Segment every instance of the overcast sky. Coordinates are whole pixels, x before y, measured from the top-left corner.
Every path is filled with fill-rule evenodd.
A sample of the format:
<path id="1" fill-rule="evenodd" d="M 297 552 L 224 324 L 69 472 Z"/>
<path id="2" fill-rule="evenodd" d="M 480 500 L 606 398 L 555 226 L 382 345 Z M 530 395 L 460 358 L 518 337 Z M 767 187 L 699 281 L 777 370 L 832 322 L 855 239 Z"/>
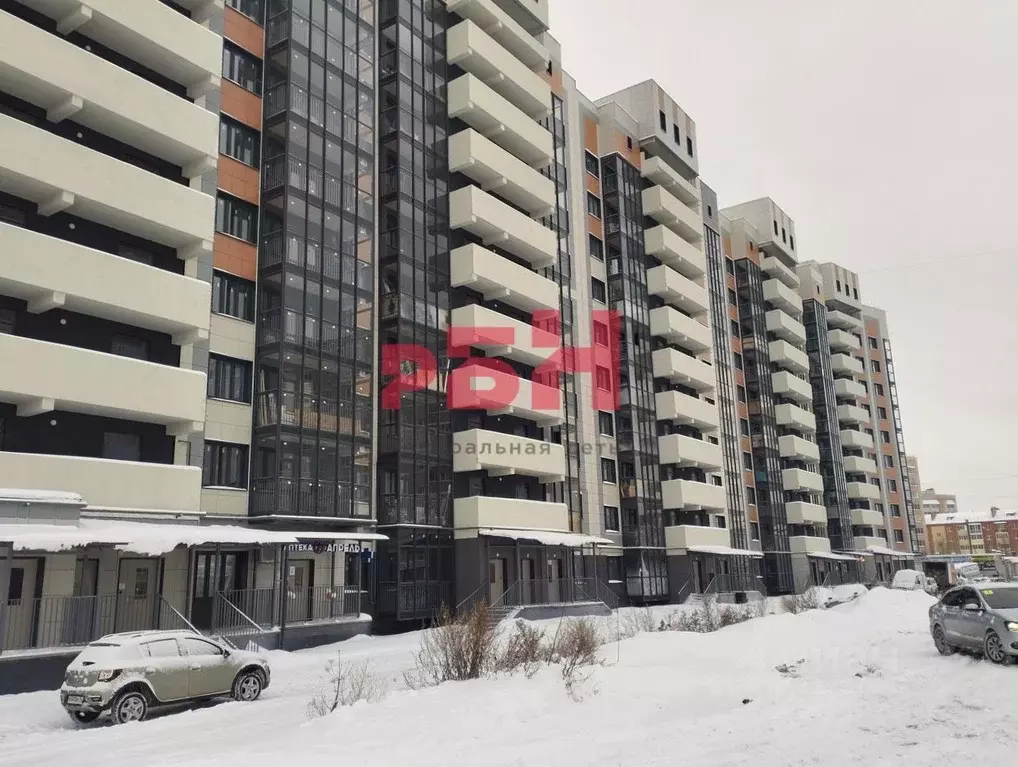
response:
<path id="1" fill-rule="evenodd" d="M 888 311 L 907 450 L 918 457 L 923 486 L 958 495 L 962 509 L 1018 508 L 1018 398 L 1014 395 L 1018 348 L 1018 0 L 551 0 L 551 32 L 562 44 L 564 65 L 587 96 L 595 98 L 654 77 L 698 124 L 700 176 L 717 191 L 722 207 L 768 195 L 795 220 L 801 258 L 837 262 L 860 274 L 861 298 Z"/>

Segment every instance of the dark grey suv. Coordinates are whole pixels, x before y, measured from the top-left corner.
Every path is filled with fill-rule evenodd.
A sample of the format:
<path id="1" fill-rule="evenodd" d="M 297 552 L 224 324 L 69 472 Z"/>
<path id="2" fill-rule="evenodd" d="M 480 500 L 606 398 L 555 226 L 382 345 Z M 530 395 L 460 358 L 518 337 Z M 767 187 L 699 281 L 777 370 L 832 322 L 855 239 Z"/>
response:
<path id="1" fill-rule="evenodd" d="M 948 655 L 959 649 L 979 651 L 996 664 L 1012 664 L 1018 654 L 1018 583 L 991 583 L 959 586 L 947 591 L 940 600 L 929 609 L 930 631 L 939 653 Z"/>

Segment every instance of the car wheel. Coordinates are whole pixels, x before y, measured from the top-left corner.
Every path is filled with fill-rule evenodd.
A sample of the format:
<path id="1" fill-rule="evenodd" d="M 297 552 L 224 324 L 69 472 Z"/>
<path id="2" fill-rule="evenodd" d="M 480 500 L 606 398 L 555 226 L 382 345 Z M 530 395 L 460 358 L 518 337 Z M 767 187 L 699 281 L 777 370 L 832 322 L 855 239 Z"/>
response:
<path id="1" fill-rule="evenodd" d="M 67 712 L 74 723 L 83 724 L 93 723 L 99 716 L 99 712 L 77 711 L 72 712 Z"/>
<path id="2" fill-rule="evenodd" d="M 999 636 L 994 631 L 990 631 L 986 636 L 984 640 L 984 654 L 991 662 L 1001 665 L 1009 665 L 1014 662 L 1014 658 L 1007 653 Z"/>
<path id="3" fill-rule="evenodd" d="M 936 626 L 933 631 L 933 639 L 938 652 L 942 655 L 952 655 L 954 652 L 954 647 L 950 645 L 947 641 L 944 633 L 942 627 Z"/>
<path id="4" fill-rule="evenodd" d="M 255 671 L 246 671 L 239 675 L 234 682 L 233 691 L 233 695 L 234 699 L 239 701 L 250 702 L 255 700 L 260 696 L 263 686 L 261 675 Z"/>
<path id="5" fill-rule="evenodd" d="M 143 720 L 147 714 L 149 705 L 147 697 L 144 693 L 136 690 L 131 690 L 120 694 L 116 699 L 112 708 L 112 717 L 115 723 L 122 724 Z"/>

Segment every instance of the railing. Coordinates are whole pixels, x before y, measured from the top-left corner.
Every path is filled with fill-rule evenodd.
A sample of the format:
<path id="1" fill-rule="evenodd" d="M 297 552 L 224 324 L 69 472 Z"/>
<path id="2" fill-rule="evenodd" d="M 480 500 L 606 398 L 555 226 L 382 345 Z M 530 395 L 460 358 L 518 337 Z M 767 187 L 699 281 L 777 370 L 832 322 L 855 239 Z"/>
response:
<path id="1" fill-rule="evenodd" d="M 283 594 L 285 623 L 289 625 L 333 620 L 337 618 L 359 615 L 362 594 L 359 588 L 345 588 L 341 586 L 326 585 L 287 590 Z"/>
<path id="2" fill-rule="evenodd" d="M 212 627 L 214 632 L 226 635 L 234 635 L 258 633 L 271 628 L 278 622 L 272 588 L 231 590 L 215 593 L 213 606 Z"/>
<path id="3" fill-rule="evenodd" d="M 508 610 L 523 606 L 564 604 L 580 602 L 602 602 L 612 609 L 616 609 L 619 603 L 618 598 L 607 585 L 594 578 L 564 578 L 560 579 L 522 579 L 515 582 L 501 595 L 490 602 L 490 609 L 494 611 Z"/>
<path id="4" fill-rule="evenodd" d="M 451 585 L 447 582 L 434 581 L 404 582 L 383 582 L 379 584 L 376 605 L 376 612 L 383 615 L 393 615 L 403 618 L 413 619 L 417 618 L 424 619 L 433 617 L 443 605 L 449 604 Z"/>
<path id="5" fill-rule="evenodd" d="M 270 513 L 301 514 L 342 517 L 370 517 L 370 487 L 341 481 L 305 481 L 271 478 L 259 478 L 252 481 L 253 506 L 255 513 L 265 514 Z"/>
<path id="6" fill-rule="evenodd" d="M 691 595 L 692 585 L 690 581 L 686 580 L 676 594 L 674 602 L 677 604 L 682 604 Z"/>
<path id="7" fill-rule="evenodd" d="M 762 581 L 757 575 L 739 573 L 718 573 L 713 575 L 710 582 L 704 591 L 705 595 L 712 594 L 742 592 L 747 591 L 759 591 L 764 588 Z M 760 593 L 767 594 L 765 590 Z"/>

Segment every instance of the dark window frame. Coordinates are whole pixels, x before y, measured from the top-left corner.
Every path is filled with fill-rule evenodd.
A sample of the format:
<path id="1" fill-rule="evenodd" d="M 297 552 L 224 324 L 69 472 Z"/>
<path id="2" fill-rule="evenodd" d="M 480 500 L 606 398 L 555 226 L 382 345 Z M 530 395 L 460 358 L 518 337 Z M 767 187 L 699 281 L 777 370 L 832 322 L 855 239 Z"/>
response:
<path id="1" fill-rule="evenodd" d="M 249 445 L 206 440 L 204 444 L 204 450 L 202 470 L 202 487 L 221 487 L 246 490 L 248 486 L 248 472 Z"/>
<path id="2" fill-rule="evenodd" d="M 252 362 L 217 354 L 210 354 L 207 381 L 207 398 L 250 404 L 252 400 Z"/>
<path id="3" fill-rule="evenodd" d="M 223 43 L 222 64 L 222 77 L 242 88 L 261 97 L 262 91 L 263 64 L 262 60 L 240 47 L 229 41 L 224 39 Z"/>
<path id="4" fill-rule="evenodd" d="M 261 137 L 259 131 L 225 115 L 220 115 L 220 132 L 219 149 L 220 153 L 243 164 L 256 169 L 260 167 L 260 148 Z"/>
<path id="5" fill-rule="evenodd" d="M 253 244 L 257 243 L 258 217 L 258 207 L 244 200 L 225 193 L 220 190 L 217 194 L 216 207 L 216 231 L 239 240 Z"/>
<path id="6" fill-rule="evenodd" d="M 255 308 L 256 288 L 255 283 L 232 274 L 216 270 L 213 274 L 212 289 L 212 313 L 231 317 L 249 322 L 254 322 L 255 316 Z"/>

